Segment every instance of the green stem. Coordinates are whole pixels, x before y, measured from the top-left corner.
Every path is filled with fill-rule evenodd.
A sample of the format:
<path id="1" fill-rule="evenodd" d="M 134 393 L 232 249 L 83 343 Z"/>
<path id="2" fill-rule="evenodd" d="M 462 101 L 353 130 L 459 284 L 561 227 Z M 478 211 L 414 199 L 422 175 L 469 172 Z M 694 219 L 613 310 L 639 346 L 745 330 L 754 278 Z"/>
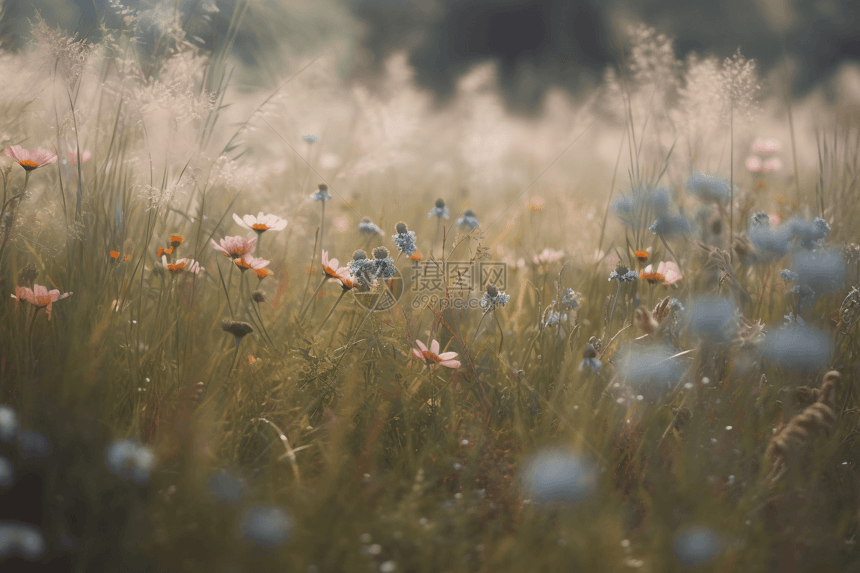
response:
<path id="1" fill-rule="evenodd" d="M 346 293 L 348 291 L 344 289 L 326 316 L 315 331 L 315 334 L 318 334 L 323 327 L 332 315 L 334 311 Z"/>

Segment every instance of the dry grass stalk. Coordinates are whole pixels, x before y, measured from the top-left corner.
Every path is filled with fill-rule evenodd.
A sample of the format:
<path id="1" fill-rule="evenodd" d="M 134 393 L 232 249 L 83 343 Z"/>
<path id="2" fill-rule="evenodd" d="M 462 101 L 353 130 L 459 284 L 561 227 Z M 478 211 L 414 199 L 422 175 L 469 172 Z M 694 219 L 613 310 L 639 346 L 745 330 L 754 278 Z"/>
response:
<path id="1" fill-rule="evenodd" d="M 825 375 L 821 388 L 815 392 L 817 397 L 816 401 L 807 407 L 787 424 L 783 426 L 772 436 L 764 458 L 769 461 L 771 469 L 764 481 L 772 487 L 787 473 L 789 460 L 796 455 L 820 432 L 829 437 L 835 426 L 836 417 L 833 408 L 832 400 L 836 385 L 841 378 L 841 373 L 834 371 L 830 371 Z"/>

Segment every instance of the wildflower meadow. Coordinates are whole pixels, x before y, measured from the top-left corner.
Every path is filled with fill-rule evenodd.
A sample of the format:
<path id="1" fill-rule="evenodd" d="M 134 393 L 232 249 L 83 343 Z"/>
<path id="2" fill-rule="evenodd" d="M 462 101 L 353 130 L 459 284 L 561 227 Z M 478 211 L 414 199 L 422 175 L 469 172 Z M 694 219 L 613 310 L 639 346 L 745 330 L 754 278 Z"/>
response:
<path id="1" fill-rule="evenodd" d="M 96 42 L 75 38 L 36 19 L 26 51 L 0 54 L 0 149 L 0 295 L 0 571 L 210 572 L 697 571 L 860 572 L 860 452 L 858 448 L 860 321 L 860 132 L 856 107 L 792 102 L 778 76 L 760 77 L 753 54 L 675 58 L 671 39 L 645 27 L 630 28 L 613 69 L 585 96 L 552 95 L 541 118 L 511 119 L 486 88 L 493 71 L 479 68 L 459 88 L 451 108 L 436 109 L 411 82 L 404 61 L 388 62 L 387 96 L 329 81 L 334 62 L 288 60 L 268 91 L 247 89 L 230 43 L 243 21 L 240 1 L 223 42 L 203 45 L 185 31 L 178 15 L 147 31 L 156 39 L 141 43 L 134 13 L 111 1 L 123 17 Z"/>

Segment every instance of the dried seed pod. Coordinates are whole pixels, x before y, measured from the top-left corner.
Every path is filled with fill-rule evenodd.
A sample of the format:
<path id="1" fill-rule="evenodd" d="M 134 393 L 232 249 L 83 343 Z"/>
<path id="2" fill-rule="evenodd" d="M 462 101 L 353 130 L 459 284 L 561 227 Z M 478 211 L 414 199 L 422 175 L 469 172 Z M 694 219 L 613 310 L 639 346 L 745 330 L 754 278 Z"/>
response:
<path id="1" fill-rule="evenodd" d="M 775 433 L 771 439 L 764 457 L 770 462 L 771 470 L 765 479 L 769 486 L 774 486 L 787 472 L 789 459 L 794 456 L 819 433 L 829 436 L 833 431 L 836 419 L 832 403 L 832 399 L 836 385 L 841 378 L 841 374 L 836 371 L 830 371 L 825 376 L 815 402 L 808 406 Z"/>

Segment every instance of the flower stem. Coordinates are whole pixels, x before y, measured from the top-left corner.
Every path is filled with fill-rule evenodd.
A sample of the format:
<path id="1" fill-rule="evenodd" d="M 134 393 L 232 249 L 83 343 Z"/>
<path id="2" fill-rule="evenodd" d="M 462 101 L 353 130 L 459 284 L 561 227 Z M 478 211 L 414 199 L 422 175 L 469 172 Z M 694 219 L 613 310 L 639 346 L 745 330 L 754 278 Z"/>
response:
<path id="1" fill-rule="evenodd" d="M 326 323 L 332 315 L 334 311 L 347 291 L 343 289 L 340 295 L 326 316 L 315 331 L 315 334 L 318 334 L 322 328 Z"/>
<path id="2" fill-rule="evenodd" d="M 607 324 L 607 333 L 605 338 L 608 340 L 611 340 L 611 334 L 612 322 L 621 285 L 621 281 L 616 280 L 617 284 L 616 292 L 613 299 L 613 303 L 611 309 Z"/>

